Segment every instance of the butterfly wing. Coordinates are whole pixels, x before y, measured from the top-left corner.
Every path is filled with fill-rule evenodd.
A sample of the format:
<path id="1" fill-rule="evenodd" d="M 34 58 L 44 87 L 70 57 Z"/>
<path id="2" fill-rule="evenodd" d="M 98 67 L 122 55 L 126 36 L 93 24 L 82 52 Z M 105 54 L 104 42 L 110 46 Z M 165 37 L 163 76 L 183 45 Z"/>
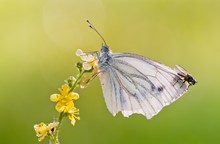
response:
<path id="1" fill-rule="evenodd" d="M 126 53 L 116 53 L 112 55 L 112 59 L 109 63 L 109 67 L 105 71 L 101 71 L 99 78 L 101 82 L 103 92 L 107 106 L 108 110 L 115 116 L 120 110 L 124 116 L 127 117 L 134 113 L 142 114 L 148 119 L 152 118 L 155 115 L 165 106 L 173 102 L 183 95 L 187 90 L 189 84 L 187 82 L 183 83 L 182 79 L 178 77 L 176 70 L 157 62 L 139 55 L 132 54 Z"/>

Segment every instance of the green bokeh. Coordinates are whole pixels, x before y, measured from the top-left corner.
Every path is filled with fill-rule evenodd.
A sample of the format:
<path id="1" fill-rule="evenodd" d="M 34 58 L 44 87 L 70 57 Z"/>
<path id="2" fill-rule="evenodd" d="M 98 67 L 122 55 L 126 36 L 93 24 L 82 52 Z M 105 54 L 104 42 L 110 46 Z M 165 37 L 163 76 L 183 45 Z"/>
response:
<path id="1" fill-rule="evenodd" d="M 1 93 L 0 108 L 1 112 L 0 129 L 0 144 L 29 144 L 38 143 L 32 125 L 41 122 L 49 123 L 58 116 L 54 108 L 55 104 L 49 101 L 49 95 L 57 92 L 57 89 L 69 75 L 76 74 L 76 69 L 72 66 L 79 60 L 74 54 L 78 47 L 86 51 L 95 51 L 100 49 L 102 41 L 86 24 L 85 20 L 90 19 L 103 35 L 114 52 L 130 52 L 140 54 L 151 58 L 170 66 L 179 64 L 188 70 L 198 80 L 198 84 L 192 87 L 180 100 L 165 108 L 156 116 L 150 120 L 140 115 L 133 115 L 129 118 L 125 118 L 120 114 L 114 117 L 107 111 L 98 78 L 87 88 L 79 91 L 80 97 L 76 104 L 80 111 L 81 120 L 73 128 L 68 120 L 63 123 L 60 135 L 62 144 L 119 144 L 123 143 L 130 144 L 150 144 L 154 143 L 165 144 L 195 144 L 218 143 L 220 130 L 220 93 L 219 89 L 220 59 L 220 1 L 214 0 L 102 0 L 89 0 L 85 1 L 73 0 L 0 0 L 0 83 Z M 49 143 L 45 139 L 42 144 Z"/>

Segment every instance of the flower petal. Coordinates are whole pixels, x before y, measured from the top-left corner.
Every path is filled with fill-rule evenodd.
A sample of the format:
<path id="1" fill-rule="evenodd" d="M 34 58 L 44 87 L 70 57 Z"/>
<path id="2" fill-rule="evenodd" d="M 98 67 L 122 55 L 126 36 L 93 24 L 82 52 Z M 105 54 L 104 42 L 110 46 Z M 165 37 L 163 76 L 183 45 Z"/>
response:
<path id="1" fill-rule="evenodd" d="M 64 96 L 68 94 L 70 89 L 70 88 L 67 84 L 63 84 L 65 85 L 62 85 L 60 91 L 62 96 Z"/>
<path id="2" fill-rule="evenodd" d="M 86 70 L 91 70 L 92 69 L 92 65 L 90 63 L 86 62 L 83 63 L 83 68 Z"/>
<path id="3" fill-rule="evenodd" d="M 53 122 L 48 124 L 48 126 L 47 126 L 49 130 L 54 128 L 58 126 L 57 125 L 60 123 L 55 121 Z"/>
<path id="4" fill-rule="evenodd" d="M 50 96 L 50 100 L 53 102 L 56 102 L 60 100 L 61 99 L 61 95 L 59 94 L 53 94 Z"/>
<path id="5" fill-rule="evenodd" d="M 82 61 L 87 61 L 88 58 L 87 55 L 81 55 L 80 57 Z"/>
<path id="6" fill-rule="evenodd" d="M 68 98 L 71 100 L 77 100 L 79 98 L 79 94 L 74 92 L 72 92 L 68 94 Z"/>
<path id="7" fill-rule="evenodd" d="M 74 106 L 74 105 L 73 101 L 68 101 L 66 104 L 64 112 L 69 112 Z"/>
<path id="8" fill-rule="evenodd" d="M 55 107 L 58 112 L 63 112 L 64 111 L 66 106 L 61 102 L 59 102 L 55 105 L 57 106 Z"/>
<path id="9" fill-rule="evenodd" d="M 47 127 L 48 127 L 48 132 L 51 134 L 49 135 L 54 135 L 54 134 L 56 130 L 57 125 L 58 127 L 59 122 L 55 122 L 55 120 L 53 123 L 49 123 Z"/>
<path id="10" fill-rule="evenodd" d="M 75 56 L 80 56 L 84 54 L 82 50 L 81 49 L 77 49 L 75 54 L 77 55 Z"/>
<path id="11" fill-rule="evenodd" d="M 91 62 L 95 60 L 95 57 L 93 55 L 89 54 L 87 57 L 87 62 Z"/>

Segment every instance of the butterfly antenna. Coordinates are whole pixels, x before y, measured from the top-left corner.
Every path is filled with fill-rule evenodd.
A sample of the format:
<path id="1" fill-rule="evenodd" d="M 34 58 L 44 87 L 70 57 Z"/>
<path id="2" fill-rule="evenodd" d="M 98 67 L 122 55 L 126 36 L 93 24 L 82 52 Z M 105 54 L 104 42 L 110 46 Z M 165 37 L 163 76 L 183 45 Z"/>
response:
<path id="1" fill-rule="evenodd" d="M 89 25 L 89 27 L 95 31 L 101 38 L 106 46 L 107 46 L 105 39 L 103 37 L 98 31 L 92 24 L 89 20 L 86 20 L 86 21 Z"/>

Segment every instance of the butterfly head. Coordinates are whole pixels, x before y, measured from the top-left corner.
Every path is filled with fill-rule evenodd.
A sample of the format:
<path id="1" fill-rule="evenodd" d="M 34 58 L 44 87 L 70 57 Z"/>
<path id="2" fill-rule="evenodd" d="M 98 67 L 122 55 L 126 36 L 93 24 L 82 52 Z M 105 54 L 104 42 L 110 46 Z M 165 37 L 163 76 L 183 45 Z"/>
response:
<path id="1" fill-rule="evenodd" d="M 102 45 L 101 49 L 101 53 L 109 53 L 109 51 L 110 51 L 108 46 L 104 44 L 105 45 Z"/>

